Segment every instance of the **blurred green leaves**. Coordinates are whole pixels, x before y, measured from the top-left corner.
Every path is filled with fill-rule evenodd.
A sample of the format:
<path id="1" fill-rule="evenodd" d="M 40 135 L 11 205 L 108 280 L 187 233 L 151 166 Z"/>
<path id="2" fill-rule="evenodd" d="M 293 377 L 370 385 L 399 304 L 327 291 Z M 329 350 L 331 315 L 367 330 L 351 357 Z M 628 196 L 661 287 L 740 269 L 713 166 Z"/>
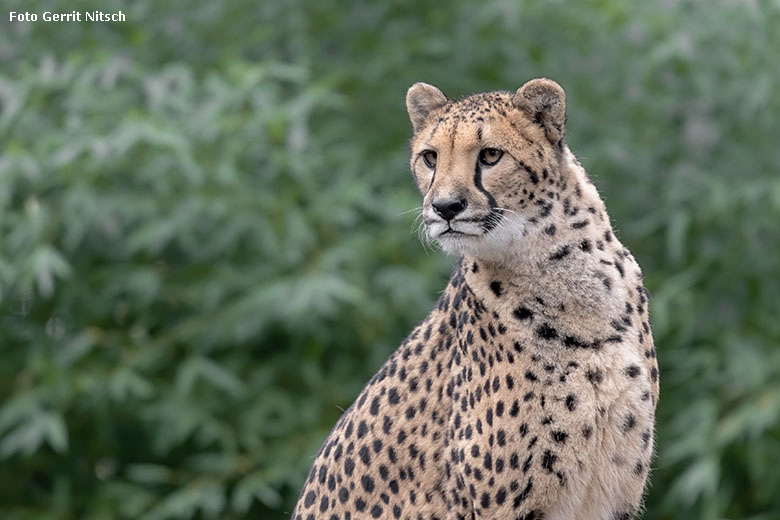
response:
<path id="1" fill-rule="evenodd" d="M 9 24 L 0 33 L 0 412 L 0 511 L 10 520 L 53 519 L 286 518 L 321 440 L 372 373 L 430 307 L 446 281 L 450 261 L 421 247 L 411 228 L 419 201 L 407 172 L 405 90 L 414 81 L 429 81 L 454 98 L 476 91 L 516 88 L 531 77 L 550 76 L 566 87 L 569 104 L 568 141 L 602 191 L 620 235 L 646 271 L 662 376 L 657 455 L 645 518 L 777 518 L 780 450 L 780 323 L 777 318 L 780 199 L 778 128 L 780 69 L 772 66 L 780 50 L 780 10 L 775 4 L 677 1 L 658 4 L 492 1 L 370 3 L 348 0 L 268 2 L 45 2 L 8 1 L 8 11 L 124 10 L 125 24 Z"/>

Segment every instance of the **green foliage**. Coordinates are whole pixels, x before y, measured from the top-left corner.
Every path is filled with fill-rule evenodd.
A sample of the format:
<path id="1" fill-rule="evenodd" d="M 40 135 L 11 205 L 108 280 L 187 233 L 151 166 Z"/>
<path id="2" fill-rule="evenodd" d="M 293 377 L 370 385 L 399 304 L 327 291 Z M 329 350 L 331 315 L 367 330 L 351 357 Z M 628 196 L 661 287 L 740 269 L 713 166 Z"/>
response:
<path id="1" fill-rule="evenodd" d="M 454 97 L 477 91 L 515 88 L 531 77 L 550 76 L 566 87 L 569 104 L 568 142 L 597 182 L 620 233 L 646 272 L 662 375 L 658 449 L 645 518 L 779 518 L 780 474 L 780 323 L 777 318 L 780 199 L 780 159 L 775 114 L 780 113 L 780 69 L 774 67 L 780 47 L 780 8 L 769 2 L 650 3 L 493 0 L 485 2 L 362 2 L 355 0 L 268 2 L 11 2 L 7 11 L 124 10 L 127 23 L 6 24 L 0 36 L 0 323 L 0 508 L 9 520 L 60 519 L 286 518 L 320 441 L 366 380 L 431 305 L 446 279 L 450 261 L 435 253 L 426 254 L 411 230 L 419 200 L 408 175 L 405 141 L 411 133 L 402 103 L 406 87 L 417 80 L 432 82 Z"/>

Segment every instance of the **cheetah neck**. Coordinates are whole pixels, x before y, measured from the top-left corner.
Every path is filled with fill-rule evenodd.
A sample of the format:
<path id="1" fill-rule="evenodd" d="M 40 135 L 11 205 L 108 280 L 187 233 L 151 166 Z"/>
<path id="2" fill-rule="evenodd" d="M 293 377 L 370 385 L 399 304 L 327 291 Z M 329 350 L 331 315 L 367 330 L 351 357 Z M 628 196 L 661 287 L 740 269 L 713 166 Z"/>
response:
<path id="1" fill-rule="evenodd" d="M 568 322 L 580 329 L 592 330 L 594 335 L 607 327 L 623 310 L 618 302 L 624 301 L 627 289 L 632 286 L 627 269 L 635 265 L 627 251 L 614 235 L 603 203 L 584 170 L 568 150 L 562 161 L 566 181 L 563 190 L 543 200 L 549 207 L 546 217 L 529 222 L 521 239 L 507 248 L 506 254 L 497 260 L 466 256 L 462 257 L 453 277 L 465 281 L 479 299 L 494 304 L 499 312 L 510 313 L 517 307 L 531 305 L 550 319 L 560 323 Z"/>

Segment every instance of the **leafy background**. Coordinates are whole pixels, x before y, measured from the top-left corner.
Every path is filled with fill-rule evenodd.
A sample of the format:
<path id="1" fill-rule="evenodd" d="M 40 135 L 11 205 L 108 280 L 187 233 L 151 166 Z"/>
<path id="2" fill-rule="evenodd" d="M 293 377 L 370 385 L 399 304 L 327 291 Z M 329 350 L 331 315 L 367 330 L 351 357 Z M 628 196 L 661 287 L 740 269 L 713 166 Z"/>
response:
<path id="1" fill-rule="evenodd" d="M 769 1 L 578 2 L 503 0 L 472 2 L 321 0 L 199 2 L 5 0 L 3 11 L 124 11 L 127 23 L 20 23 L 0 22 L 0 507 L 3 519 L 286 519 L 314 454 L 335 419 L 411 327 L 426 314 L 446 280 L 451 260 L 424 250 L 410 230 L 418 200 L 408 173 L 406 141 L 411 131 L 403 106 L 404 91 L 413 81 L 430 81 L 455 98 L 478 90 L 515 89 L 531 77 L 553 77 L 568 90 L 569 144 L 598 183 L 621 236 L 646 271 L 662 374 L 658 447 L 645 519 L 780 519 L 780 324 L 777 299 L 780 292 L 780 133 L 776 122 L 780 107 L 780 3 Z"/>

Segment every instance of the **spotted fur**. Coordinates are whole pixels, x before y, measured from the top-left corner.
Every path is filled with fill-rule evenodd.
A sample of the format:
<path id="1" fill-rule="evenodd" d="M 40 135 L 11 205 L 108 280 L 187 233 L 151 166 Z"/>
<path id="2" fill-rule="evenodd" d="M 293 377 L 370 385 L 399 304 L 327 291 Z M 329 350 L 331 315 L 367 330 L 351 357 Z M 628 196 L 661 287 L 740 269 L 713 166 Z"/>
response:
<path id="1" fill-rule="evenodd" d="M 317 455 L 292 517 L 296 520 L 408 519 L 625 520 L 638 515 L 652 460 L 654 413 L 658 397 L 658 373 L 648 311 L 648 297 L 637 262 L 615 235 L 598 192 L 564 142 L 565 94 L 550 80 L 533 80 L 517 91 L 479 94 L 453 102 L 431 85 L 415 84 L 406 97 L 413 128 L 411 167 L 423 197 L 423 216 L 429 238 L 460 259 L 437 305 L 381 367 L 333 429 Z M 479 157 L 493 158 L 501 151 L 500 159 L 491 165 Z M 447 212 L 435 208 L 454 200 Z M 436 158 L 432 168 L 424 160 Z"/>

